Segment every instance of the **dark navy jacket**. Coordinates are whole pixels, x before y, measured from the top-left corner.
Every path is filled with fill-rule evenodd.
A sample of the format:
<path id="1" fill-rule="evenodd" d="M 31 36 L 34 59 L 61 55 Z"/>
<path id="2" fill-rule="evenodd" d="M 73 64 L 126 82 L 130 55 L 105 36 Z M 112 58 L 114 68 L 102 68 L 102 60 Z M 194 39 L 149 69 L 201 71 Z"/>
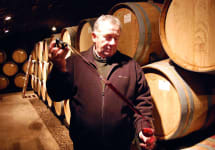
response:
<path id="1" fill-rule="evenodd" d="M 102 87 L 101 80 L 96 70 L 96 66 L 93 54 L 92 46 L 88 51 L 82 52 L 82 54 L 92 65 L 91 67 L 77 55 L 73 55 L 67 59 L 67 73 L 58 72 L 54 66 L 47 80 L 47 91 L 52 100 L 58 101 L 70 98 L 71 119 L 70 126 L 70 134 L 75 146 L 79 146 L 79 149 L 84 149 L 89 148 L 101 150 L 111 150 L 115 149 L 118 150 L 122 149 L 123 150 L 128 149 L 133 138 L 135 130 L 137 134 L 144 127 L 152 127 L 149 122 L 152 118 L 152 100 L 149 88 L 143 72 L 140 66 L 133 59 L 118 52 L 113 56 L 109 62 L 111 66 L 111 68 L 106 80 L 110 81 L 123 95 L 135 104 L 137 109 L 143 114 L 144 119 L 139 115 L 135 114 L 121 98 L 112 90 L 107 85 L 103 90 Z"/>

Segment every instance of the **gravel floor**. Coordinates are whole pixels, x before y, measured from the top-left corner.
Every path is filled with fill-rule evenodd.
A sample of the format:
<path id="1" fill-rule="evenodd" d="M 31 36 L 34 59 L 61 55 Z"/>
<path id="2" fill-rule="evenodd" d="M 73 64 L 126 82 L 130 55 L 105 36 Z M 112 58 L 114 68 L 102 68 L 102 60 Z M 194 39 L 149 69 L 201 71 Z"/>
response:
<path id="1" fill-rule="evenodd" d="M 67 127 L 65 125 L 62 119 L 56 116 L 52 110 L 41 100 L 38 98 L 36 94 L 33 94 L 33 96 L 34 98 L 29 99 L 31 103 L 34 107 L 43 121 L 54 138 L 59 145 L 61 150 L 73 150 L 73 143 L 69 136 L 69 131 Z"/>

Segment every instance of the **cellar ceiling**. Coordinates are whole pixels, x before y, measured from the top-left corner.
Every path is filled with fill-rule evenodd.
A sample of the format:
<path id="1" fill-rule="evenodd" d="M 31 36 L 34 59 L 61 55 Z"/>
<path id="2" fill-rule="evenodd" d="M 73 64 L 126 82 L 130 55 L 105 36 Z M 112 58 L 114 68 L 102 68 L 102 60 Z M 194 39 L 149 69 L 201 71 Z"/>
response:
<path id="1" fill-rule="evenodd" d="M 70 26 L 77 25 L 81 19 L 91 18 L 94 17 L 98 17 L 99 15 L 107 13 L 115 4 L 122 2 L 128 2 L 124 0 L 88 0 L 83 1 L 77 0 L 0 0 L 0 39 L 9 36 L 28 32 L 30 33 L 36 31 L 36 32 L 40 31 L 51 30 L 51 26 L 55 26 L 59 32 L 62 28 Z M 7 16 L 13 17 L 9 20 L 5 20 Z M 158 1 L 161 2 L 163 1 Z"/>

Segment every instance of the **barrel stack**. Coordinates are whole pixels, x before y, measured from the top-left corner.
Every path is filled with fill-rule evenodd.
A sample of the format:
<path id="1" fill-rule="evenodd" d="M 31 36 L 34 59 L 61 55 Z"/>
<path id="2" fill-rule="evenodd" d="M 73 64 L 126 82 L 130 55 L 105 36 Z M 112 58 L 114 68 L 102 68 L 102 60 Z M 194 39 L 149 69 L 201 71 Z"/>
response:
<path id="1" fill-rule="evenodd" d="M 17 91 L 21 91 L 24 85 L 27 62 L 28 54 L 26 50 L 22 48 L 18 48 L 13 50 L 9 53 L 5 53 L 7 52 L 4 50 L 0 50 L 0 70 L 1 68 L 0 75 L 0 92 L 4 92 Z"/>
<path id="2" fill-rule="evenodd" d="M 204 129 L 213 124 L 215 119 L 213 113 L 215 110 L 215 74 L 215 56 L 214 49 L 215 47 L 213 39 L 211 35 L 215 32 L 214 27 L 215 23 L 215 19 L 213 6 L 215 5 L 215 1 L 205 0 L 192 1 L 180 0 L 166 0 L 161 13 L 159 26 L 160 38 L 162 45 L 169 58 L 165 60 L 146 65 L 142 67 L 146 75 L 146 78 L 150 86 L 155 108 L 154 114 L 155 118 L 156 134 L 159 139 L 168 140 L 180 138 L 199 130 Z"/>
<path id="3" fill-rule="evenodd" d="M 0 90 L 3 90 L 7 88 L 10 82 L 9 81 L 8 77 L 7 76 L 3 74 L 2 69 L 4 63 L 7 59 L 7 55 L 5 51 L 6 50 L 0 50 L 0 66 L 1 70 L 0 81 Z"/>

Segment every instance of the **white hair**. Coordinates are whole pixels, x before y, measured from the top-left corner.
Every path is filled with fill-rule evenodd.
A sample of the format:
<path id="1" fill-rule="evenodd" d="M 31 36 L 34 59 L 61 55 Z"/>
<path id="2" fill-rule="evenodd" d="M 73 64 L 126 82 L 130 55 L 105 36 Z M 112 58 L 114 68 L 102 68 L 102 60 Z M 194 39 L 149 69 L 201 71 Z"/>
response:
<path id="1" fill-rule="evenodd" d="M 93 32 L 97 31 L 98 33 L 99 27 L 104 21 L 107 21 L 111 23 L 112 24 L 116 25 L 120 27 L 120 31 L 121 29 L 121 24 L 120 20 L 116 17 L 112 15 L 102 15 L 95 21 L 93 29 Z"/>

